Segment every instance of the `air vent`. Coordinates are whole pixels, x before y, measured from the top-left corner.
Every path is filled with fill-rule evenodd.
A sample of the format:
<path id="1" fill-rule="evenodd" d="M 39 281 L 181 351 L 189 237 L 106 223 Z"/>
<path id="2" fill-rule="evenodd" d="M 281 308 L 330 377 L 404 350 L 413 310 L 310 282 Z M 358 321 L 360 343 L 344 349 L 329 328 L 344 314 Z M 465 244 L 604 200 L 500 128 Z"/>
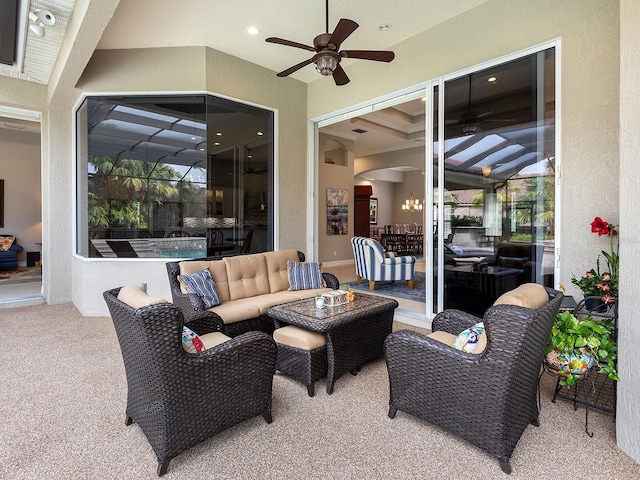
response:
<path id="1" fill-rule="evenodd" d="M 357 129 L 353 129 L 352 131 L 359 134 L 367 133 L 367 130 L 359 129 L 359 128 Z"/>

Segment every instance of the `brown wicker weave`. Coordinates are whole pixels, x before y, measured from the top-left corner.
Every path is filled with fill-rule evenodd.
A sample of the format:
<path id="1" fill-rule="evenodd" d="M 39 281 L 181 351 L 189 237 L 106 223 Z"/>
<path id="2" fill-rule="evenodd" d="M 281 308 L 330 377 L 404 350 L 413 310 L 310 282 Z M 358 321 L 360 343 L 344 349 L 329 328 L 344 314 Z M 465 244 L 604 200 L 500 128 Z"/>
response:
<path id="1" fill-rule="evenodd" d="M 504 473 L 511 473 L 510 457 L 522 433 L 529 423 L 538 424 L 537 385 L 542 361 L 553 323 L 563 297 L 561 292 L 547 289 L 550 301 L 538 310 L 508 305 L 499 305 L 488 309 L 483 320 L 458 310 L 450 310 L 438 314 L 433 321 L 433 330 L 457 334 L 476 323 L 484 320 L 488 344 L 482 354 L 465 353 L 414 331 L 398 331 L 389 336 L 384 345 L 390 383 L 389 417 L 394 419 L 397 409 L 422 418 L 470 442 L 498 458 Z"/>
<path id="2" fill-rule="evenodd" d="M 233 337 L 251 331 L 262 331 L 266 333 L 272 334 L 274 329 L 273 320 L 266 315 L 261 315 L 257 317 L 229 324 L 224 324 L 223 321 L 216 313 L 206 310 L 201 298 L 198 295 L 190 293 L 182 293 L 180 287 L 180 283 L 177 277 L 180 273 L 179 262 L 168 262 L 166 265 L 173 302 L 176 305 L 182 310 L 186 321 L 190 321 L 193 318 L 203 319 L 203 312 L 208 312 L 204 315 L 209 317 L 208 322 L 216 322 L 219 326 L 218 330 L 229 336 Z M 339 289 L 339 281 L 332 273 L 322 273 L 323 278 L 328 288 Z M 299 262 L 305 262 L 305 256 L 303 252 L 298 252 Z M 215 260 L 223 258 L 221 257 L 208 257 L 204 259 L 194 259 L 197 260 Z"/>
<path id="3" fill-rule="evenodd" d="M 158 476 L 166 473 L 170 460 L 182 452 L 219 432 L 260 414 L 271 424 L 272 383 L 275 370 L 276 344 L 270 336 L 261 332 L 251 332 L 228 341 L 198 354 L 188 354 L 182 349 L 181 338 L 183 316 L 179 308 L 167 303 L 135 309 L 117 299 L 119 288 L 103 293 L 111 314 L 123 357 L 128 387 L 125 424 L 137 423 L 145 434 L 158 459 Z M 205 322 L 199 322 L 196 328 L 204 335 Z"/>
<path id="4" fill-rule="evenodd" d="M 312 331 L 323 333 L 327 336 L 327 393 L 332 395 L 335 381 L 348 371 L 355 375 L 360 366 L 383 355 L 383 343 L 392 330 L 394 311 L 398 306 L 398 301 L 384 297 L 357 293 L 353 302 L 335 307 L 315 308 L 315 299 L 306 299 L 275 306 L 268 309 L 267 314 L 273 318 L 278 325 L 290 324 Z"/>
<path id="5" fill-rule="evenodd" d="M 302 383 L 307 386 L 308 396 L 313 397 L 315 393 L 314 383 L 318 380 L 325 377 L 327 373 L 327 352 L 326 345 L 317 348 L 313 350 L 303 350 L 283 344 L 277 342 L 277 350 L 276 369 L 282 373 Z"/>

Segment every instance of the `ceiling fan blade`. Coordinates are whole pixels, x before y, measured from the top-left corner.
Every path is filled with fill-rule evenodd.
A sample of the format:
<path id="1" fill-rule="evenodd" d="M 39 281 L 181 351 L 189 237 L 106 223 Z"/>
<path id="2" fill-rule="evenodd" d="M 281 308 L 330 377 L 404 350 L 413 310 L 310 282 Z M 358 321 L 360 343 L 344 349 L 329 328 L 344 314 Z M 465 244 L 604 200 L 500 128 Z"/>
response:
<path id="1" fill-rule="evenodd" d="M 266 39 L 266 42 L 279 44 L 298 48 L 314 52 L 316 51 L 315 48 L 300 43 L 287 40 L 275 37 L 270 37 Z"/>
<path id="2" fill-rule="evenodd" d="M 395 57 L 394 52 L 390 51 L 359 50 L 344 50 L 340 52 L 341 56 L 345 58 L 350 58 L 370 60 L 386 62 L 391 62 Z"/>
<path id="3" fill-rule="evenodd" d="M 342 68 L 340 64 L 338 64 L 334 70 L 333 73 L 333 78 L 336 85 L 339 86 L 345 85 L 350 82 L 350 80 L 347 75 L 343 68 Z"/>
<path id="4" fill-rule="evenodd" d="M 340 19 L 340 20 L 333 33 L 328 43 L 329 48 L 335 49 L 339 49 L 341 43 L 356 30 L 360 25 L 354 21 L 347 19 Z"/>
<path id="5" fill-rule="evenodd" d="M 484 118 L 479 120 L 482 122 L 508 122 L 510 123 L 519 121 L 517 120 L 519 119 L 511 118 L 506 118 L 502 119 L 494 118 L 496 119 L 488 118 Z"/>
<path id="6" fill-rule="evenodd" d="M 293 73 L 303 67 L 313 62 L 313 57 L 309 59 L 308 59 L 281 72 L 276 75 L 279 77 L 285 77 Z"/>

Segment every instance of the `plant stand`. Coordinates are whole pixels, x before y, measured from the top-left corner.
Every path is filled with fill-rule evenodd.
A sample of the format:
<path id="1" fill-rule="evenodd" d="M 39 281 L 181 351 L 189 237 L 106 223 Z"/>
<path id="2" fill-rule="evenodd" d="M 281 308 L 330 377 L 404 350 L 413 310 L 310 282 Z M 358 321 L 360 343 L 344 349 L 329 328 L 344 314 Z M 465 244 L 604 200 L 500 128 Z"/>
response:
<path id="1" fill-rule="evenodd" d="M 609 379 L 607 375 L 598 373 L 597 366 L 592 367 L 583 374 L 578 376 L 578 381 L 572 386 L 560 385 L 562 377 L 553 366 L 543 362 L 543 371 L 540 376 L 545 372 L 557 378 L 552 402 L 555 403 L 556 398 L 571 400 L 576 411 L 579 405 L 585 405 L 585 432 L 592 438 L 593 432 L 589 431 L 588 422 L 589 409 L 593 408 L 608 413 L 612 413 L 614 423 L 616 419 L 617 382 Z M 614 337 L 617 341 L 617 304 L 599 304 L 594 306 L 588 301 L 595 297 L 587 297 L 579 302 L 573 310 L 573 315 L 579 318 L 590 316 L 596 321 L 607 318 L 613 320 L 614 330 Z M 568 308 L 571 303 L 567 303 Z"/>
<path id="2" fill-rule="evenodd" d="M 560 384 L 561 377 L 555 369 L 543 363 L 544 372 L 556 377 L 557 379 L 552 403 L 556 403 L 556 398 L 571 400 L 576 411 L 579 405 L 585 405 L 585 432 L 591 437 L 593 437 L 593 432 L 589 430 L 588 422 L 589 416 L 589 409 L 592 408 L 609 413 L 613 414 L 615 419 L 615 382 L 609 379 L 607 375 L 598 373 L 594 367 L 590 368 L 585 375 L 579 375 L 579 380 L 572 386 L 564 386 Z"/>

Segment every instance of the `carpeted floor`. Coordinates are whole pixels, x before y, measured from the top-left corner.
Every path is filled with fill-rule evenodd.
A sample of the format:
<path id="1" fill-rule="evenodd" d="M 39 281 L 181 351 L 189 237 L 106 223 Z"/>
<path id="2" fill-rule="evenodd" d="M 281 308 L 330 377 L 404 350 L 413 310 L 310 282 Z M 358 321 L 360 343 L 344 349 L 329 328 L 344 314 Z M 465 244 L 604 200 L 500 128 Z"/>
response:
<path id="1" fill-rule="evenodd" d="M 584 408 L 574 411 L 570 401 L 550 403 L 553 381 L 544 375 L 542 389 L 541 427 L 527 427 L 512 456 L 513 474 L 505 476 L 496 461 L 484 452 L 427 423 L 399 411 L 394 421 L 388 418 L 388 381 L 384 359 L 365 365 L 357 376 L 345 375 L 337 381 L 333 395 L 326 395 L 326 381 L 317 382 L 315 398 L 308 397 L 304 386 L 278 374 L 274 377 L 272 424 L 268 426 L 261 417 L 251 419 L 203 442 L 172 460 L 165 479 L 432 479 L 640 479 L 640 466 L 619 450 L 615 443 L 615 426 L 610 415 L 597 412 L 590 413 L 590 425 L 595 437 L 589 438 L 584 431 Z M 125 426 L 126 381 L 120 351 L 110 318 L 83 318 L 71 304 L 52 306 L 43 305 L 0 311 L 0 437 L 0 479 L 156 479 L 157 461 L 141 430 L 135 425 Z"/>
<path id="2" fill-rule="evenodd" d="M 415 272 L 414 279 L 414 289 L 409 289 L 407 285 L 407 281 L 376 281 L 374 289 L 375 293 L 386 296 L 403 298 L 409 300 L 421 302 L 425 303 L 425 296 L 426 292 L 425 287 L 425 272 Z M 368 281 L 364 280 L 359 284 L 355 281 L 349 282 L 350 287 L 357 291 L 369 292 L 369 286 Z"/>

